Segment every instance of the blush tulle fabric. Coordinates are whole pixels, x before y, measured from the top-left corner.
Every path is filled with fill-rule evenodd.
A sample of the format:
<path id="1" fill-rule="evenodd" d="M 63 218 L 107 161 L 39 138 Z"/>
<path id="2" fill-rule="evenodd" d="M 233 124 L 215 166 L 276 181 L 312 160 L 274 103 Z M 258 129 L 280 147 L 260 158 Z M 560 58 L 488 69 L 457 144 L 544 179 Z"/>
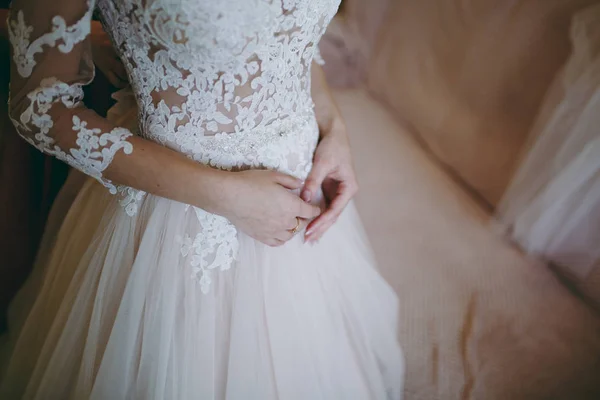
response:
<path id="1" fill-rule="evenodd" d="M 35 271 L 10 307 L 10 332 L 3 345 L 3 372 L 0 399 L 198 399 L 259 400 L 282 399 L 357 399 L 402 399 L 405 362 L 397 340 L 398 308 L 396 295 L 379 274 L 357 212 L 352 203 L 318 244 L 305 244 L 301 234 L 281 248 L 270 248 L 238 232 L 239 254 L 229 270 L 213 273 L 209 293 L 203 294 L 197 280 L 192 279 L 190 265 L 181 253 L 181 238 L 197 220 L 193 209 L 181 203 L 150 195 L 144 197 L 135 216 L 128 215 L 119 197 L 109 194 L 99 182 L 73 170 L 52 208 Z M 109 119 L 120 126 L 135 128 L 137 111 L 132 91 L 125 89 L 116 94 L 117 104 L 108 112 Z"/>
<path id="2" fill-rule="evenodd" d="M 204 295 L 182 260 L 177 239 L 195 217 L 184 204 L 153 196 L 147 197 L 136 217 L 129 217 L 118 203 L 97 181 L 88 180 L 73 203 L 52 247 L 12 306 L 12 355 L 2 384 L 2 398 L 58 399 L 400 399 L 404 366 L 396 335 L 397 297 L 377 272 L 355 209 L 351 206 L 317 245 L 304 244 L 301 234 L 281 248 L 270 248 L 240 233 L 239 259 L 232 268 L 214 275 L 210 291 Z"/>
<path id="3" fill-rule="evenodd" d="M 90 176 L 79 191 L 63 192 L 54 214 L 34 274 L 12 306 L 0 392 L 1 399 L 272 400 L 396 400 L 401 397 L 404 365 L 396 334 L 398 309 L 396 296 L 377 271 L 356 211 L 351 205 L 317 245 L 304 244 L 302 234 L 278 249 L 265 246 L 240 232 L 224 218 L 184 204 L 114 184 L 102 175 L 116 152 L 136 152 L 129 140 L 134 133 L 173 149 L 198 162 L 224 169 L 272 169 L 306 179 L 319 135 L 311 95 L 311 68 L 318 55 L 316 45 L 338 7 L 340 0 L 210 1 L 57 0 L 44 13 L 42 0 L 15 0 L 9 26 L 14 57 L 11 115 L 21 135 L 33 145 L 68 162 Z M 96 4 L 129 76 L 133 91 L 123 93 L 108 122 L 81 106 L 82 84 L 94 78 L 86 32 Z"/>

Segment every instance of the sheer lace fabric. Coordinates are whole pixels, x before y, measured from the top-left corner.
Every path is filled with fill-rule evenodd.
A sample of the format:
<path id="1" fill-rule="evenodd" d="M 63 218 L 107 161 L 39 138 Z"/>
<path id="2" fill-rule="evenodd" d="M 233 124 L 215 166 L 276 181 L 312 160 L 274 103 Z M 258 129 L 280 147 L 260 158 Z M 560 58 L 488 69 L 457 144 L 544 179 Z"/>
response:
<path id="1" fill-rule="evenodd" d="M 132 132 L 171 148 L 201 163 L 229 170 L 256 168 L 274 169 L 303 178 L 308 174 L 318 136 L 310 90 L 310 69 L 317 52 L 317 44 L 337 10 L 340 0 L 239 0 L 226 2 L 207 0 L 98 0 L 56 1 L 16 0 L 11 11 L 10 32 L 15 70 L 11 86 L 11 116 L 21 135 L 36 147 L 65 161 L 101 182 L 120 197 L 120 202 L 129 216 L 136 214 L 147 194 L 133 188 L 116 186 L 101 175 L 119 150 L 129 153 L 134 150 L 128 140 Z M 106 121 L 82 106 L 82 87 L 94 77 L 88 40 L 92 12 L 96 6 L 128 72 L 138 112 L 138 127 Z M 209 271 L 216 268 L 227 270 L 235 260 L 238 246 L 235 227 L 225 218 L 194 209 L 199 224 L 196 231 L 181 236 L 182 256 L 193 254 L 191 263 L 204 291 L 208 291 Z"/>
<path id="2" fill-rule="evenodd" d="M 141 134 L 201 161 L 212 161 L 213 157 L 204 153 L 205 136 L 240 132 L 263 136 L 262 140 L 246 144 L 252 148 L 262 143 L 275 141 L 293 125 L 311 120 L 312 102 L 310 96 L 310 66 L 316 51 L 318 41 L 336 11 L 338 1 L 289 1 L 265 0 L 225 2 L 203 1 L 128 1 L 118 2 L 99 0 L 97 5 L 129 74 L 139 105 Z M 107 129 L 105 124 L 95 116 L 81 117 L 81 87 L 94 76 L 87 40 L 91 15 L 96 2 L 92 0 L 74 2 L 62 0 L 48 4 L 33 0 L 15 1 L 11 15 L 10 32 L 17 74 L 13 78 L 12 116 L 21 134 L 41 150 L 53 154 L 98 179 L 118 149 L 133 150 L 126 140 L 130 133 L 122 128 Z M 210 144 L 224 153 L 231 149 L 222 140 Z M 223 167 L 244 167 L 243 162 L 230 162 Z M 65 119 L 65 107 L 73 116 L 70 121 L 57 121 Z M 217 156 L 213 164 L 221 166 Z M 287 126 L 274 126 L 285 121 Z"/>
<path id="3" fill-rule="evenodd" d="M 377 272 L 357 214 L 351 205 L 317 245 L 306 246 L 300 234 L 278 249 L 269 247 L 240 232 L 226 219 L 191 206 L 106 181 L 102 174 L 118 151 L 131 151 L 131 134 L 143 136 L 182 153 L 200 163 L 223 169 L 271 168 L 301 177 L 308 175 L 319 134 L 310 94 L 310 69 L 321 34 L 338 7 L 337 0 L 15 0 L 11 15 L 11 35 L 15 54 L 11 114 L 23 137 L 42 150 L 62 158 L 119 193 L 115 197 L 91 178 L 84 183 L 55 237 L 49 238 L 33 275 L 11 309 L 11 336 L 0 362 L 0 397 L 10 399 L 202 399 L 223 400 L 270 399 L 358 399 L 400 399 L 404 364 L 396 334 L 398 307 L 396 295 Z M 87 39 L 91 12 L 96 5 L 128 72 L 132 89 L 119 92 L 106 120 L 81 106 L 81 86 L 94 77 Z"/>
<path id="4" fill-rule="evenodd" d="M 45 153 L 51 154 L 100 181 L 115 194 L 117 190 L 112 183 L 102 178 L 102 173 L 119 150 L 129 153 L 133 150 L 127 139 L 132 134 L 126 129 L 111 126 L 82 105 L 83 92 L 82 87 L 93 79 L 94 69 L 87 39 L 89 35 L 93 2 L 68 2 L 63 0 L 44 5 L 34 1 L 14 1 L 8 25 L 13 52 L 13 69 L 11 82 L 10 115 L 19 133 L 29 142 Z"/>

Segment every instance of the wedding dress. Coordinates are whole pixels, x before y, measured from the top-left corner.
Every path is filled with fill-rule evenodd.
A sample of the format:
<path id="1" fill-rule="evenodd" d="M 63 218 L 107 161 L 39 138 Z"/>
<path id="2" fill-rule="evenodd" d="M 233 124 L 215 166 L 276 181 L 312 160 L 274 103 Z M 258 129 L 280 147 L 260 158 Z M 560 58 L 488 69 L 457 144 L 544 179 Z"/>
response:
<path id="1" fill-rule="evenodd" d="M 40 255 L 36 271 L 12 306 L 10 332 L 0 388 L 1 399 L 311 399 L 400 399 L 405 365 L 396 337 L 397 297 L 376 271 L 357 213 L 351 205 L 317 245 L 305 245 L 301 234 L 280 248 L 270 248 L 238 231 L 228 220 L 197 208 L 112 183 L 102 175 L 116 153 L 137 151 L 127 139 L 136 134 L 175 150 L 200 163 L 228 170 L 267 168 L 306 178 L 319 137 L 310 94 L 310 67 L 318 57 L 317 44 L 339 5 L 337 0 L 15 0 L 9 21 L 15 73 L 11 85 L 11 116 L 21 136 L 42 151 L 57 157 L 90 176 L 69 210 L 51 247 Z M 82 107 L 82 86 L 94 77 L 88 41 L 92 13 L 97 9 L 129 74 L 137 115 L 114 124 Z"/>

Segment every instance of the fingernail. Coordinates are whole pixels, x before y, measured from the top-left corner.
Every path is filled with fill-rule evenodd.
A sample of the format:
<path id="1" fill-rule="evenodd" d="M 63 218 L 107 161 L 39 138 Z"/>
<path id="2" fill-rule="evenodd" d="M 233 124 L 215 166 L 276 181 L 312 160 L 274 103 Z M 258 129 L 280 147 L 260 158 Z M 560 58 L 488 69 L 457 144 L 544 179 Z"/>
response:
<path id="1" fill-rule="evenodd" d="M 313 231 L 312 227 L 311 229 L 306 230 L 305 236 L 308 238 L 308 237 L 312 235 Z"/>
<path id="2" fill-rule="evenodd" d="M 305 202 L 309 202 L 311 198 L 311 194 L 310 191 L 306 190 L 302 192 L 301 197 Z"/>

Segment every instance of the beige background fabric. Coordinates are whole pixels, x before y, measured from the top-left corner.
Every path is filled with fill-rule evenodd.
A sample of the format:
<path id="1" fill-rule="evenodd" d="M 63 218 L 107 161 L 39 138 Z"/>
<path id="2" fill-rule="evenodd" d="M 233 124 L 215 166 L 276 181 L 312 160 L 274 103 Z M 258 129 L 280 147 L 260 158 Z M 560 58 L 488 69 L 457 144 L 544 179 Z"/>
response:
<path id="1" fill-rule="evenodd" d="M 356 203 L 370 238 L 383 275 L 396 291 L 400 300 L 400 339 L 405 353 L 407 369 L 405 400 L 592 400 L 600 398 L 600 365 L 597 361 L 600 353 L 600 319 L 553 275 L 544 264 L 532 261 L 491 232 L 488 225 L 489 213 L 441 169 L 422 148 L 412 135 L 400 126 L 389 112 L 362 89 L 336 91 L 336 99 L 347 122 L 361 191 Z"/>
<path id="2" fill-rule="evenodd" d="M 327 62 L 324 68 L 327 75 L 328 84 L 332 87 L 341 88 L 347 88 L 361 86 L 365 79 L 368 63 L 391 0 L 344 0 L 337 15 L 328 28 L 327 32 L 319 43 L 320 50 Z"/>
<path id="3" fill-rule="evenodd" d="M 398 116 L 406 121 L 436 156 L 487 202 L 494 206 L 499 201 L 513 173 L 521 149 L 548 88 L 570 52 L 569 29 L 572 14 L 597 0 L 520 0 L 510 1 L 482 0 L 436 0 L 406 1 L 392 1 L 385 13 L 385 20 L 380 32 L 368 73 L 368 85 L 374 95 L 389 105 Z"/>
<path id="4" fill-rule="evenodd" d="M 360 152 L 356 155 L 359 175 L 368 175 L 362 190 L 382 193 L 369 215 L 367 201 L 362 210 L 386 275 L 403 300 L 401 336 L 407 352 L 408 372 L 407 399 L 596 399 L 600 390 L 594 382 L 600 372 L 593 364 L 600 351 L 596 339 L 600 333 L 584 301 L 600 309 L 600 265 L 597 261 L 583 276 L 572 272 L 574 265 L 557 265 L 551 270 L 543 263 L 528 262 L 492 235 L 486 222 L 492 207 L 498 206 L 515 174 L 565 98 L 565 66 L 572 53 L 572 18 L 600 0 L 461 1 L 455 0 L 374 0 L 370 2 L 347 0 L 340 30 L 354 62 L 351 74 L 366 70 L 369 93 L 382 102 L 349 91 L 338 97 Z M 579 231 L 563 247 L 554 247 L 555 255 L 572 257 L 573 242 L 593 245 L 592 229 L 577 223 L 570 227 Z M 560 175 L 552 163 L 553 154 L 537 154 L 539 163 L 525 173 L 535 181 L 535 169 L 548 172 L 537 176 Z M 596 52 L 587 61 L 578 59 L 579 75 L 590 82 L 588 89 L 594 91 L 598 69 L 589 74 Z M 487 205 L 475 219 L 457 208 L 456 191 L 469 190 L 460 197 L 472 212 L 477 198 Z M 529 206 L 528 192 L 519 182 L 508 195 L 517 207 L 521 198 Z M 393 173 L 383 175 L 365 160 L 385 157 Z M 453 181 L 428 175 L 435 163 L 442 161 L 444 172 L 459 178 Z M 573 282 L 582 297 L 574 298 L 552 271 Z M 408 140 L 409 132 L 429 150 L 431 164 L 424 156 L 416 157 L 418 145 Z M 385 107 L 408 128 L 389 129 Z M 336 63 L 329 72 L 338 79 L 346 71 Z M 566 139 L 572 133 L 563 130 L 556 133 Z M 577 200 L 568 207 L 575 213 Z M 562 234 L 558 228 L 548 234 Z"/>
<path id="5" fill-rule="evenodd" d="M 497 215 L 507 233 L 528 252 L 553 263 L 563 273 L 576 283 L 600 307 L 600 208 L 600 103 L 600 3 L 583 10 L 574 17 L 571 29 L 571 39 L 573 50 L 562 72 L 557 76 L 531 132 L 528 145 L 524 149 L 524 158 L 498 210 Z"/>

